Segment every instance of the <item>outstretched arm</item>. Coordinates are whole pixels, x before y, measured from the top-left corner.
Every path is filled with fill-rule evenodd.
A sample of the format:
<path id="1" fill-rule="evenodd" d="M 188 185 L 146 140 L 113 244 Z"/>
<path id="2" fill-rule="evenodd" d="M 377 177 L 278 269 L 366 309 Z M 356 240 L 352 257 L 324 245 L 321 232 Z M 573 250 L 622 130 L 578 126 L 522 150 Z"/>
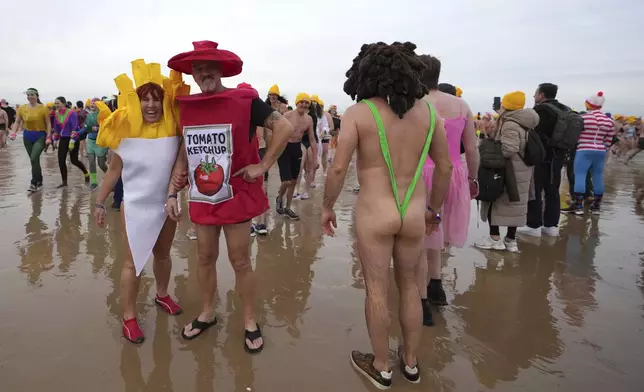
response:
<path id="1" fill-rule="evenodd" d="M 340 133 L 341 142 L 339 142 L 336 151 L 333 161 L 328 170 L 324 191 L 323 208 L 332 209 L 342 189 L 350 162 L 358 143 L 358 136 L 357 125 L 354 113 L 357 107 L 353 106 L 346 111 L 341 124 Z M 311 141 L 316 140 L 311 136 Z"/>
<path id="2" fill-rule="evenodd" d="M 435 211 L 441 211 L 445 199 L 448 191 L 451 178 L 452 169 L 453 165 L 450 158 L 446 132 L 442 121 L 435 119 L 436 123 L 436 127 L 433 135 L 429 152 L 430 157 L 434 163 L 435 167 L 432 178 L 432 187 L 429 199 L 429 206 Z"/>
<path id="3" fill-rule="evenodd" d="M 261 163 L 266 172 L 270 169 L 280 155 L 281 155 L 293 133 L 293 126 L 287 119 L 278 112 L 274 111 L 266 119 L 264 123 L 264 128 L 270 130 L 268 133 L 265 129 L 265 135 L 270 132 L 270 143 L 267 139 L 267 151 Z"/>
<path id="4" fill-rule="evenodd" d="M 465 151 L 465 155 L 468 171 L 468 175 L 470 179 L 476 179 L 478 175 L 479 163 L 479 153 L 477 145 L 477 139 L 474 119 L 470 110 L 468 110 L 467 121 L 465 129 L 462 138 Z"/>

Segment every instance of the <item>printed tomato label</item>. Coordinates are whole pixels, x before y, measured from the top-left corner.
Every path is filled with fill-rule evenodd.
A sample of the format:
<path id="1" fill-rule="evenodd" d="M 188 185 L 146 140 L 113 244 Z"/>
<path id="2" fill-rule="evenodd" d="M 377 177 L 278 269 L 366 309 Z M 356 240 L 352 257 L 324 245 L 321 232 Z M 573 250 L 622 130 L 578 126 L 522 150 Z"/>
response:
<path id="1" fill-rule="evenodd" d="M 185 146 L 188 158 L 190 187 L 189 192 L 189 201 L 202 202 L 216 204 L 233 198 L 233 191 L 229 183 L 231 171 L 233 148 L 231 131 L 232 127 L 229 123 L 225 125 L 213 125 L 184 127 L 184 133 Z"/>

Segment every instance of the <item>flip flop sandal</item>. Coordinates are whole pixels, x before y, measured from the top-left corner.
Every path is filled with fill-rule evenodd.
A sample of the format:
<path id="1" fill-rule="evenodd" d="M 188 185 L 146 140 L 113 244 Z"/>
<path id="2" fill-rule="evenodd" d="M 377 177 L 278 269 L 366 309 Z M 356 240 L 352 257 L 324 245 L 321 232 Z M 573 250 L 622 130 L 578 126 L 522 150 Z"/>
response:
<path id="1" fill-rule="evenodd" d="M 191 330 L 199 329 L 199 331 L 196 335 L 189 336 L 185 334 L 185 327 L 182 328 L 181 336 L 186 340 L 193 340 L 199 336 L 208 329 L 213 326 L 217 324 L 217 319 L 215 318 L 210 322 L 202 322 L 197 318 L 192 321 L 191 326 Z"/>
<path id="2" fill-rule="evenodd" d="M 254 349 L 251 348 L 247 345 L 246 340 L 250 340 L 252 342 L 260 338 L 263 338 L 261 330 L 257 323 L 257 331 L 251 331 L 245 330 L 244 337 L 244 348 L 246 352 L 252 355 L 260 353 L 264 348 L 264 344 L 258 348 Z"/>

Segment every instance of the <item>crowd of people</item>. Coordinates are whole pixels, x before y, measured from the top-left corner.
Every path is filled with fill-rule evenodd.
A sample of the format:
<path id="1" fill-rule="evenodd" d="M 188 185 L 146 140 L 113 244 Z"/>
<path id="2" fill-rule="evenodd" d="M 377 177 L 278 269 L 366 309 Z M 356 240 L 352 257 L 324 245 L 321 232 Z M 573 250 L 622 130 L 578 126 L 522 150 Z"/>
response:
<path id="1" fill-rule="evenodd" d="M 122 212 L 128 250 L 121 274 L 122 336 L 138 345 L 146 339 L 135 310 L 141 272 L 152 257 L 156 288 L 155 304 L 172 316 L 183 311 L 168 291 L 172 267 L 170 255 L 178 220 L 183 219 L 178 200 L 181 191 L 186 195 L 198 254 L 198 283 L 203 309 L 181 332 L 182 339 L 194 340 L 217 323 L 214 312 L 220 237 L 223 232 L 238 291 L 244 304 L 245 350 L 254 355 L 264 350 L 263 334 L 254 313 L 255 283 L 249 248 L 252 235 L 268 235 L 266 214 L 270 197 L 275 197 L 275 213 L 287 219 L 300 220 L 292 200 L 308 201 L 317 185 L 316 178 L 324 177 L 322 231 L 334 237 L 337 224 L 334 209 L 354 157 L 359 184 L 355 210 L 357 246 L 366 288 L 365 314 L 373 353 L 351 352 L 351 364 L 376 387 L 387 390 L 393 383 L 388 359 L 390 314 L 387 308 L 388 272 L 392 258 L 399 295 L 402 344 L 398 349 L 401 373 L 408 382 L 419 383 L 421 375 L 416 355 L 423 326 L 434 326 L 433 307 L 449 305 L 441 280 L 441 250 L 466 245 L 473 199 L 480 201 L 480 219 L 489 223 L 489 235 L 473 244 L 483 250 L 518 252 L 517 235 L 557 237 L 560 213 L 584 216 L 586 199 L 590 215 L 600 216 L 605 163 L 610 152 L 625 163 L 644 148 L 641 119 L 603 113 L 605 98 L 602 92 L 589 96 L 584 103 L 587 111 L 578 113 L 556 100 L 558 87 L 551 83 L 539 84 L 534 94 L 534 106 L 529 109 L 524 91 L 510 92 L 499 99 L 493 113 L 473 114 L 460 88 L 440 83 L 441 63 L 435 56 L 417 54 L 414 43 L 364 44 L 347 73 L 344 91 L 356 102 L 340 116 L 334 104 L 327 109 L 320 96 L 298 93 L 291 108 L 276 84 L 269 88 L 265 101 L 247 82 L 227 89 L 221 79 L 242 73 L 242 59 L 211 41 L 198 41 L 192 50 L 169 59 L 170 76 L 162 76 L 159 64 L 136 60 L 132 62 L 133 80 L 124 74 L 115 79 L 119 96 L 72 103 L 58 96 L 51 107 L 42 104 L 37 89 L 27 89 L 27 103 L 14 110 L 3 99 L 0 114 L 0 146 L 20 132 L 33 169 L 28 193 L 38 192 L 44 186 L 39 156 L 50 146 L 58 151 L 62 187 L 68 186 L 67 156 L 92 189 L 98 189 L 94 213 L 97 224 L 104 227 L 109 195 L 114 192 L 112 208 Z M 564 165 L 570 182 L 570 206 L 561 209 L 560 188 Z M 276 195 L 269 195 L 267 184 L 270 169 L 277 163 L 281 183 Z M 192 75 L 202 93 L 191 94 L 181 75 Z M 96 165 L 105 173 L 99 185 Z M 89 169 L 78 156 L 83 150 Z M 499 227 L 508 228 L 503 239 Z"/>

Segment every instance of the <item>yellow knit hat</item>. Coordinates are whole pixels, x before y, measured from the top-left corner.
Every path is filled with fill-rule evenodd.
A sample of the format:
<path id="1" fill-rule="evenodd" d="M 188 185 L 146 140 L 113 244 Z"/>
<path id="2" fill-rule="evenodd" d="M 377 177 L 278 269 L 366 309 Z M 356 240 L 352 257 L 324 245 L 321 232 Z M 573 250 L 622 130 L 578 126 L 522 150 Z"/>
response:
<path id="1" fill-rule="evenodd" d="M 461 97 L 463 93 L 463 91 L 460 87 L 456 87 L 456 97 Z"/>
<path id="2" fill-rule="evenodd" d="M 518 110 L 523 109 L 525 105 L 526 97 L 524 93 L 520 91 L 514 91 L 516 92 L 509 93 L 504 96 L 502 100 L 502 107 L 509 111 Z"/>
<path id="3" fill-rule="evenodd" d="M 311 98 L 308 93 L 301 92 L 296 96 L 296 100 L 295 101 L 296 105 L 301 101 L 306 101 L 310 103 L 311 102 Z"/>
<path id="4" fill-rule="evenodd" d="M 310 98 L 312 102 L 316 102 L 316 103 L 321 105 L 321 101 L 318 95 L 315 94 L 310 97 Z"/>
<path id="5" fill-rule="evenodd" d="M 268 94 L 274 94 L 279 96 L 281 95 L 280 92 L 279 88 L 277 84 L 275 84 L 269 88 Z"/>

